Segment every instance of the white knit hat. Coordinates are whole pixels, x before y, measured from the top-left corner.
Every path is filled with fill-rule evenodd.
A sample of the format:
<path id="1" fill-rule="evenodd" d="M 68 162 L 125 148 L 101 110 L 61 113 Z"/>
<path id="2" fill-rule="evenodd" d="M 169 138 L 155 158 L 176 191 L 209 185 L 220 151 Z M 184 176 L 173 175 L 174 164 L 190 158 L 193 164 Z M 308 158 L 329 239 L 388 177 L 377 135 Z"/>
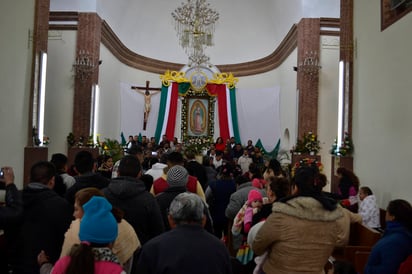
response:
<path id="1" fill-rule="evenodd" d="M 170 186 L 186 186 L 186 185 L 188 181 L 188 172 L 183 166 L 177 165 L 172 167 L 171 167 L 167 173 L 167 182 L 168 182 Z"/>

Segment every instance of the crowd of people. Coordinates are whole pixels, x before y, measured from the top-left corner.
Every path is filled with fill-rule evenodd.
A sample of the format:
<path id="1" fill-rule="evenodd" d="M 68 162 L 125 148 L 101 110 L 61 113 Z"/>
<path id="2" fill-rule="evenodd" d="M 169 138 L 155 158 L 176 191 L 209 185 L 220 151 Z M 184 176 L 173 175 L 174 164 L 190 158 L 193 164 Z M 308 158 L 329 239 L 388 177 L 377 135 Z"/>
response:
<path id="1" fill-rule="evenodd" d="M 409 201 L 397 199 L 390 202 L 387 209 L 385 231 L 380 226 L 379 207 L 371 189 L 363 185 L 353 172 L 344 168 L 337 169 L 340 179 L 338 193 L 323 192 L 328 180 L 315 163 L 301 166 L 290 175 L 276 159 L 265 159 L 263 153 L 249 140 L 244 147 L 233 137 L 225 142 L 220 136 L 203 156 L 202 163 L 196 161 L 195 152 L 185 148 L 176 138 L 170 141 L 164 136 L 159 144 L 152 138 L 130 136 L 124 156 L 116 161 L 109 155 L 100 155 L 96 160 L 89 151 L 79 151 L 75 157 L 73 167 L 69 168 L 67 157 L 61 153 L 54 154 L 50 161 L 38 162 L 31 167 L 30 180 L 20 192 L 14 184 L 14 170 L 10 167 L 2 167 L 6 192 L 5 203 L 0 209 L 0 227 L 4 232 L 0 239 L 0 272 L 16 274 L 25 273 L 195 273 L 323 273 L 324 267 L 336 247 L 348 244 L 350 222 L 361 222 L 366 226 L 383 232 L 382 238 L 373 248 L 364 273 L 398 273 L 398 269 L 406 269 L 412 253 L 412 210 Z"/>

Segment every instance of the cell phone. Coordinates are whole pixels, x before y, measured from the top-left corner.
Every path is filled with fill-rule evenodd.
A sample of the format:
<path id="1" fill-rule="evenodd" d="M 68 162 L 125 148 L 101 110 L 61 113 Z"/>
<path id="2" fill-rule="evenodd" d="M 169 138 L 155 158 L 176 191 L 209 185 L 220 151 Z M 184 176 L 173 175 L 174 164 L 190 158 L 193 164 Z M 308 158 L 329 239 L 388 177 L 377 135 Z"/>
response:
<path id="1" fill-rule="evenodd" d="M 159 154 L 156 152 L 152 152 L 152 154 L 151 152 L 152 156 L 157 156 Z"/>
<path id="2" fill-rule="evenodd" d="M 3 179 L 4 177 L 4 172 L 3 168 L 1 168 L 0 173 L 0 179 Z"/>

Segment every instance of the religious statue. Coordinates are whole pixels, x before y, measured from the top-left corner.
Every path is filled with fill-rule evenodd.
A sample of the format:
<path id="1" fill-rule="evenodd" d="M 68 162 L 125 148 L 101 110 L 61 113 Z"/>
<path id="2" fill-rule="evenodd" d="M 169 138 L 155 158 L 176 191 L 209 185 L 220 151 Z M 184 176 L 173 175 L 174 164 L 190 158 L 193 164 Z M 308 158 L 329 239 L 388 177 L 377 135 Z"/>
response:
<path id="1" fill-rule="evenodd" d="M 143 130 L 146 130 L 146 127 L 149 115 L 151 108 L 151 98 L 153 94 L 160 92 L 161 89 L 159 88 L 149 88 L 149 81 L 146 81 L 146 87 L 131 87 L 131 88 L 144 95 L 145 104 L 144 105 L 144 121 Z M 150 90 L 154 90 L 154 92 L 150 94 Z"/>

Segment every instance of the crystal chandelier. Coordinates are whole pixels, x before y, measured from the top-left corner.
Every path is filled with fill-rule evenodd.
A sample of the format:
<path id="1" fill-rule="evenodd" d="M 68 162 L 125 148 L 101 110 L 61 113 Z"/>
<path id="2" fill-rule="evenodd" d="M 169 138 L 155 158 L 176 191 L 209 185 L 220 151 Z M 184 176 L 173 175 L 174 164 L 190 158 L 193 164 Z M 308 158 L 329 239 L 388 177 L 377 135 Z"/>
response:
<path id="1" fill-rule="evenodd" d="M 97 68 L 100 62 L 96 62 L 93 58 L 89 53 L 89 52 L 84 50 L 80 50 L 75 61 L 73 65 L 73 68 L 75 72 L 75 76 L 81 80 L 83 82 L 85 82 L 92 74 Z"/>
<path id="2" fill-rule="evenodd" d="M 172 16 L 175 21 L 175 27 L 180 45 L 182 46 L 189 58 L 189 66 L 194 64 L 196 65 L 207 64 L 209 61 L 209 57 L 205 55 L 204 50 L 209 46 L 213 46 L 213 35 L 215 28 L 215 24 L 219 18 L 218 12 L 209 8 L 210 4 L 203 0 L 189 0 L 173 11 Z"/>
<path id="3" fill-rule="evenodd" d="M 300 71 L 311 77 L 316 75 L 316 74 L 321 68 L 321 66 L 319 60 L 317 56 L 317 52 L 315 51 L 305 52 L 305 57 L 303 61 L 299 63 L 298 67 L 298 71 Z"/>

